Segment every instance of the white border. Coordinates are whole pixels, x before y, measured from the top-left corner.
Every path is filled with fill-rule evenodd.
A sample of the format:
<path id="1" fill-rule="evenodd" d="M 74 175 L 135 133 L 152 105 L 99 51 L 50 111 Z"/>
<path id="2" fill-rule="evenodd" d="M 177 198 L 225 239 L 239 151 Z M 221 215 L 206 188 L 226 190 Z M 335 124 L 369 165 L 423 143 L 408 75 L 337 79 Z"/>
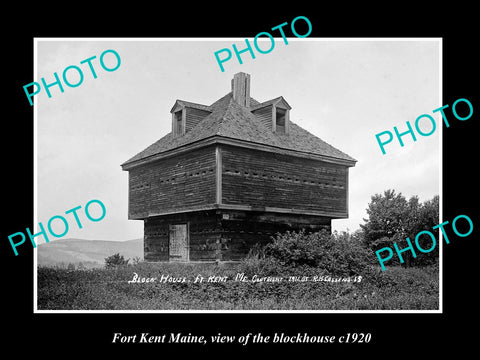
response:
<path id="1" fill-rule="evenodd" d="M 442 117 L 438 120 L 440 125 L 439 140 L 439 208 L 439 224 L 443 223 L 443 130 Z M 443 314 L 443 240 L 443 232 L 439 230 L 439 308 L 438 312 Z M 443 106 L 443 39 L 440 37 L 439 46 L 439 102 L 440 106 Z"/>
<path id="2" fill-rule="evenodd" d="M 222 313 L 233 314 L 244 313 L 293 314 L 320 313 L 359 314 L 382 313 L 386 314 L 397 313 L 443 313 L 443 235 L 440 231 L 439 240 L 439 310 L 433 310 L 38 310 L 37 305 L 37 247 L 33 250 L 34 264 L 33 294 L 34 298 L 33 313 L 48 314 L 65 313 L 94 314 L 114 313 L 129 314 L 136 313 L 141 314 L 164 313 L 191 314 L 206 313 L 215 314 Z M 288 41 L 385 41 L 439 41 L 439 105 L 443 106 L 443 37 L 414 37 L 392 38 L 384 37 L 366 38 L 294 38 L 287 37 Z M 39 41 L 123 41 L 236 41 L 245 39 L 237 37 L 215 38 L 90 38 L 78 37 L 76 38 L 33 38 L 34 44 L 34 79 L 37 79 L 37 45 Z M 38 119 L 37 110 L 38 96 L 34 102 L 33 108 L 34 116 L 34 182 L 33 186 L 34 192 L 34 214 L 33 225 L 37 225 L 37 164 L 37 123 Z M 443 181 L 442 177 L 443 171 L 442 157 L 443 141 L 443 126 L 439 126 L 440 130 L 439 149 L 439 191 L 440 207 L 439 211 L 440 223 L 443 223 Z M 277 42 L 283 38 L 275 38 Z"/>

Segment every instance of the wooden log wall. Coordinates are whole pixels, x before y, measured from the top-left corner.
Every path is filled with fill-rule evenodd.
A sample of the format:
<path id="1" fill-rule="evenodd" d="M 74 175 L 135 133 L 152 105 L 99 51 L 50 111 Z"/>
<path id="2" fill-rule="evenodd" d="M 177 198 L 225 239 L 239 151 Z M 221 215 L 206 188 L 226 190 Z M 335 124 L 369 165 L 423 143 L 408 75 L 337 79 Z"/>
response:
<path id="1" fill-rule="evenodd" d="M 189 256 L 191 261 L 195 261 L 214 260 L 221 257 L 220 252 L 221 225 L 217 214 L 213 211 L 203 211 L 199 212 L 183 213 L 149 218 L 144 221 L 144 257 L 146 261 L 169 261 L 169 225 L 188 223 L 189 251 Z"/>
<path id="2" fill-rule="evenodd" d="M 324 229 L 331 232 L 331 218 L 286 214 L 279 214 L 259 212 L 241 211 L 229 211 L 227 212 L 222 212 L 221 225 L 222 229 L 221 246 L 221 250 L 222 260 L 239 260 L 243 258 L 247 255 L 251 248 L 257 244 L 262 246 L 273 240 L 277 233 L 283 233 L 287 231 L 299 231 L 303 229 L 308 232 L 315 232 Z"/>
<path id="3" fill-rule="evenodd" d="M 146 218 L 151 214 L 156 214 L 185 209 L 215 203 L 216 199 L 215 178 L 215 148 L 210 146 L 191 153 L 183 154 L 144 165 L 130 170 L 129 175 L 129 218 L 134 219 Z"/>
<path id="4" fill-rule="evenodd" d="M 330 231 L 331 227 L 331 220 L 326 217 L 278 214 L 258 212 L 213 210 L 153 217 L 145 220 L 144 235 L 144 257 L 146 261 L 169 261 L 169 225 L 176 224 L 188 223 L 189 251 L 189 261 L 239 260 L 245 257 L 255 244 L 264 245 L 271 241 L 275 234 L 287 231 L 298 231 L 302 229 L 312 232 L 326 229 Z"/>
<path id="5" fill-rule="evenodd" d="M 222 203 L 226 204 L 284 208 L 291 209 L 347 213 L 347 167 L 314 160 L 301 158 L 249 149 L 223 146 L 222 151 Z"/>

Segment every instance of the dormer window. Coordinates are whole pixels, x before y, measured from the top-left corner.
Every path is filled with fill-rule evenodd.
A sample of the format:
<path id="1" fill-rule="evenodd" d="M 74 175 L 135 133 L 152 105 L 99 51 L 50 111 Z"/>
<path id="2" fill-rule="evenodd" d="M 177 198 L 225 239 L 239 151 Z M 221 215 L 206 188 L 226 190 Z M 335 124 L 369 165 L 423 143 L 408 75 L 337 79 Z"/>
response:
<path id="1" fill-rule="evenodd" d="M 184 127 L 182 117 L 183 110 L 180 110 L 174 113 L 174 120 L 175 134 L 178 135 L 182 135 L 184 132 Z"/>
<path id="2" fill-rule="evenodd" d="M 289 134 L 289 107 L 285 106 L 286 102 L 284 101 L 282 102 L 278 102 L 275 104 L 273 104 L 272 111 L 272 130 L 277 134 Z"/>
<path id="3" fill-rule="evenodd" d="M 172 131 L 174 136 L 176 137 L 181 136 L 185 134 L 185 123 L 186 125 L 185 116 L 185 109 L 181 107 L 179 107 L 179 108 L 173 111 L 172 112 Z"/>
<path id="4" fill-rule="evenodd" d="M 285 134 L 286 114 L 287 110 L 285 109 L 280 108 L 276 108 L 276 117 L 275 122 L 276 120 L 275 127 L 275 132 L 281 134 Z"/>
<path id="5" fill-rule="evenodd" d="M 282 97 L 278 97 L 265 102 L 256 104 L 250 108 L 251 113 L 255 115 L 259 122 L 263 124 L 266 127 L 271 129 L 271 131 L 279 135 L 289 135 L 289 113 L 291 108 L 287 102 Z"/>
<path id="6" fill-rule="evenodd" d="M 205 105 L 183 101 L 178 99 L 170 111 L 172 115 L 172 132 L 174 137 L 178 137 L 183 135 L 190 131 L 193 128 L 212 112 L 210 107 Z"/>

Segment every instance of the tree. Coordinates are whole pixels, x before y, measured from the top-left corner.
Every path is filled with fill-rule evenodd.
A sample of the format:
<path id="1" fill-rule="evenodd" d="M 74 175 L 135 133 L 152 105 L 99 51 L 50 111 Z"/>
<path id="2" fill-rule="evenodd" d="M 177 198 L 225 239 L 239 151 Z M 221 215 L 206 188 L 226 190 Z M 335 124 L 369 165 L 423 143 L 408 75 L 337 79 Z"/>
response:
<path id="1" fill-rule="evenodd" d="M 115 268 L 120 266 L 124 266 L 128 265 L 129 259 L 125 260 L 124 256 L 118 253 L 115 254 L 106 258 L 105 259 L 105 268 L 108 269 Z"/>
<path id="2" fill-rule="evenodd" d="M 376 250 L 383 245 L 383 238 L 391 239 L 396 235 L 405 233 L 407 209 L 408 204 L 405 198 L 401 193 L 396 194 L 394 190 L 386 190 L 383 195 L 379 194 L 373 195 L 367 209 L 368 219 L 363 219 L 367 224 L 360 225 L 364 233 L 364 241 L 367 246 Z M 410 206 L 413 206 L 413 200 Z"/>
<path id="3" fill-rule="evenodd" d="M 440 223 L 439 214 L 439 196 L 437 195 L 433 197 L 433 198 L 422 203 L 419 209 L 417 221 L 412 224 L 411 240 L 414 241 L 415 237 L 420 231 L 427 230 L 433 233 L 436 239 L 436 245 L 433 251 L 426 253 L 421 253 L 415 260 L 415 265 L 426 265 L 433 264 L 438 259 L 439 253 L 439 230 L 433 230 L 432 228 Z M 424 249 L 429 249 L 432 245 L 432 239 L 427 235 L 419 238 L 418 244 Z"/>
<path id="4" fill-rule="evenodd" d="M 431 200 L 420 203 L 417 195 L 413 196 L 407 201 L 405 197 L 400 193 L 396 194 L 394 190 L 385 190 L 383 195 L 379 194 L 373 195 L 367 209 L 368 219 L 364 219 L 365 224 L 360 225 L 364 233 L 364 239 L 365 245 L 374 251 L 378 250 L 384 247 L 389 247 L 393 249 L 394 241 L 400 249 L 407 247 L 406 237 L 408 237 L 413 245 L 417 233 L 423 230 L 431 231 L 433 226 L 438 225 L 439 199 L 438 195 Z M 415 260 L 410 252 L 406 252 L 402 253 L 406 266 L 414 265 L 424 265 L 433 262 L 438 256 L 438 245 L 433 252 L 427 253 L 421 253 Z M 428 236 L 419 239 L 419 243 L 425 250 L 431 247 L 431 240 Z M 399 260 L 395 257 L 390 260 L 394 263 Z"/>

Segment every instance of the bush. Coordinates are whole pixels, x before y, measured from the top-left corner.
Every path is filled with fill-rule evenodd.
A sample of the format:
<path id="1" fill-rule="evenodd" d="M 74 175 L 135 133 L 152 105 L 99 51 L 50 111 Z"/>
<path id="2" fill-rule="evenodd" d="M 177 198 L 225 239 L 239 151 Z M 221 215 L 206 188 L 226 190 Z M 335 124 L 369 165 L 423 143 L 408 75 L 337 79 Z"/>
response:
<path id="1" fill-rule="evenodd" d="M 272 243 L 267 244 L 263 250 L 264 256 L 275 259 L 282 265 L 297 267 L 302 266 L 317 267 L 325 270 L 330 274 L 347 276 L 362 275 L 372 262 L 373 258 L 371 252 L 364 248 L 359 240 L 348 236 L 344 236 L 332 235 L 328 232 L 324 230 L 314 233 L 307 234 L 303 230 L 299 232 L 292 232 L 288 231 L 282 234 L 277 234 Z"/>
<path id="2" fill-rule="evenodd" d="M 322 249 L 330 236 L 326 231 L 312 234 L 305 234 L 304 230 L 297 232 L 288 231 L 282 234 L 277 234 L 273 242 L 266 245 L 264 249 L 265 256 L 274 258 L 280 261 L 281 265 L 288 265 L 299 266 L 303 265 L 314 266 L 318 265 L 322 257 L 323 253 Z"/>
<path id="3" fill-rule="evenodd" d="M 106 269 L 110 269 L 115 268 L 120 266 L 124 266 L 128 265 L 129 259 L 125 260 L 124 256 L 118 253 L 115 254 L 106 258 L 105 259 L 105 267 Z"/>

